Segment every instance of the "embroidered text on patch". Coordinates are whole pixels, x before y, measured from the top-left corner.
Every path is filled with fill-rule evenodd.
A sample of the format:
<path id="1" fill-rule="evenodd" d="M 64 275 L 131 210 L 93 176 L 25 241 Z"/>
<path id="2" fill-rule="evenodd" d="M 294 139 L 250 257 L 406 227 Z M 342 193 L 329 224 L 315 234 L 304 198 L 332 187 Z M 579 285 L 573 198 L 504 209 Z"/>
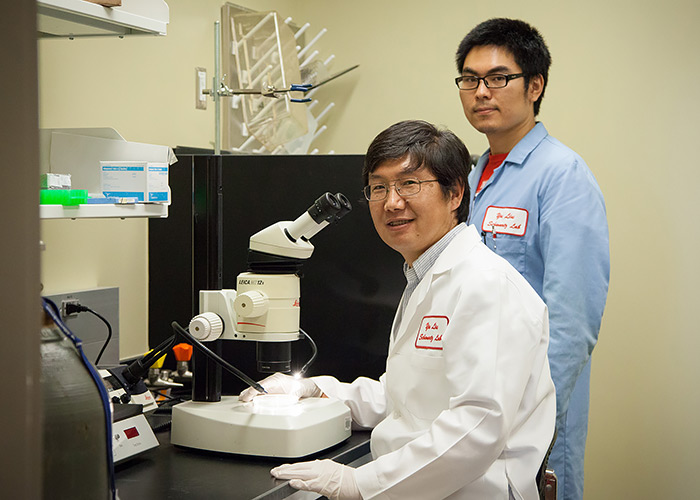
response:
<path id="1" fill-rule="evenodd" d="M 517 236 L 524 236 L 527 227 L 528 215 L 528 211 L 522 208 L 490 206 L 486 210 L 482 224 L 482 231 L 487 232 L 494 232 L 494 228 L 497 234 L 507 234 Z"/>
<path id="2" fill-rule="evenodd" d="M 421 325 L 417 334 L 415 342 L 415 347 L 419 349 L 426 349 L 443 350 L 443 337 L 449 323 L 449 318 L 445 316 L 424 316 L 421 322 Z"/>

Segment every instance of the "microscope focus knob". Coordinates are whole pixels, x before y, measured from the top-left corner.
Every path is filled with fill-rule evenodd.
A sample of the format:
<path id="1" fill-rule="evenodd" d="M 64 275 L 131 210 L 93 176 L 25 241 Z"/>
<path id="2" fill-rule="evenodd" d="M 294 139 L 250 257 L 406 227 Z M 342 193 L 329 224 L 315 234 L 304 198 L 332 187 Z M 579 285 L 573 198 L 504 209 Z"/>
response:
<path id="1" fill-rule="evenodd" d="M 233 304 L 234 309 L 239 316 L 246 317 L 257 317 L 266 313 L 268 309 L 268 301 L 267 297 L 264 293 L 257 291 L 249 291 L 247 292 L 238 294 Z"/>
<path id="2" fill-rule="evenodd" d="M 190 321 L 189 328 L 190 334 L 201 341 L 212 341 L 218 339 L 223 332 L 224 326 L 221 317 L 215 313 L 210 312 L 206 312 L 196 316 Z"/>

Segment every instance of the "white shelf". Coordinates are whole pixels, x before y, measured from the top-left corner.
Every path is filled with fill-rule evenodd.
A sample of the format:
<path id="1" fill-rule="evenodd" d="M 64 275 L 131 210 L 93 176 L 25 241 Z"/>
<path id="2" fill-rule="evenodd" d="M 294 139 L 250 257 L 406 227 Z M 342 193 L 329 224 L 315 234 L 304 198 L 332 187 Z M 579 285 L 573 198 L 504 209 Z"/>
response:
<path id="1" fill-rule="evenodd" d="M 134 161 L 153 162 L 171 165 L 177 160 L 170 147 L 126 141 L 116 130 L 109 128 L 94 128 L 92 129 L 40 129 L 40 170 L 42 174 L 51 172 L 71 175 L 71 183 L 74 189 L 83 189 L 90 193 L 100 193 L 102 189 L 100 161 Z M 168 217 L 168 204 L 160 203 L 136 203 L 134 204 L 87 204 L 75 206 L 51 205 L 40 205 L 40 215 L 41 219 L 118 218 L 154 217 L 163 218 Z"/>
<path id="2" fill-rule="evenodd" d="M 166 35 L 169 18 L 169 9 L 164 0 L 122 0 L 122 6 L 116 7 L 106 7 L 90 2 L 82 0 L 37 0 L 37 28 L 40 35 L 46 37 L 121 36 L 142 34 L 149 35 Z"/>
<path id="3" fill-rule="evenodd" d="M 162 204 L 131 204 L 127 205 L 105 204 L 90 205 L 67 206 L 57 205 L 40 205 L 40 219 L 66 219 L 89 218 L 134 218 L 153 217 L 164 218 L 168 216 L 168 205 Z"/>

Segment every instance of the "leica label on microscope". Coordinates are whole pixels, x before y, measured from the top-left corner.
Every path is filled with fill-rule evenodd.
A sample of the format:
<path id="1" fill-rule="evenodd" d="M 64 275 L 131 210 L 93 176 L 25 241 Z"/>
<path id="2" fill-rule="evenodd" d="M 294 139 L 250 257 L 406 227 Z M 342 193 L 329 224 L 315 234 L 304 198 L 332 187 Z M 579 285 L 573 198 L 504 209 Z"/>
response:
<path id="1" fill-rule="evenodd" d="M 251 279 L 243 278 L 238 280 L 238 285 L 249 285 L 264 286 L 265 284 L 264 280 L 260 279 Z"/>

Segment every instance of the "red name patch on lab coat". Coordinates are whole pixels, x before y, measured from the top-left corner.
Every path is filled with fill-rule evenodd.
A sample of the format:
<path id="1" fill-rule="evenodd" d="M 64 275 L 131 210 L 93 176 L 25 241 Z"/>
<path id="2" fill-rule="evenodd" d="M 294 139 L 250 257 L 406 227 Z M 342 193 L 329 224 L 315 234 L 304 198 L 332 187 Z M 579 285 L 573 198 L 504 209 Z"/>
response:
<path id="1" fill-rule="evenodd" d="M 482 224 L 482 231 L 487 232 L 495 232 L 498 234 L 507 234 L 517 236 L 524 236 L 527 227 L 528 215 L 528 211 L 522 208 L 490 206 L 486 210 Z"/>
<path id="2" fill-rule="evenodd" d="M 424 316 L 421 322 L 421 325 L 417 334 L 415 342 L 415 347 L 419 349 L 426 349 L 443 350 L 443 336 L 449 323 L 449 318 L 445 316 Z"/>

